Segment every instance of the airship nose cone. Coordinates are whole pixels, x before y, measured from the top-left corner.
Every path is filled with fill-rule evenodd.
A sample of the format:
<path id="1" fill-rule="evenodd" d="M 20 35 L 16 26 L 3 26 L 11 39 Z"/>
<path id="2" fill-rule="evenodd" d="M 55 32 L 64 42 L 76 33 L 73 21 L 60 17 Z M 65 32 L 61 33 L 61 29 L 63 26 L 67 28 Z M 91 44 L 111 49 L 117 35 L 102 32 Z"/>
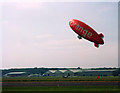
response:
<path id="1" fill-rule="evenodd" d="M 69 22 L 69 24 L 70 26 L 73 22 L 71 19 Z"/>
<path id="2" fill-rule="evenodd" d="M 74 22 L 74 19 L 73 19 L 69 21 L 69 24 L 71 27 Z"/>

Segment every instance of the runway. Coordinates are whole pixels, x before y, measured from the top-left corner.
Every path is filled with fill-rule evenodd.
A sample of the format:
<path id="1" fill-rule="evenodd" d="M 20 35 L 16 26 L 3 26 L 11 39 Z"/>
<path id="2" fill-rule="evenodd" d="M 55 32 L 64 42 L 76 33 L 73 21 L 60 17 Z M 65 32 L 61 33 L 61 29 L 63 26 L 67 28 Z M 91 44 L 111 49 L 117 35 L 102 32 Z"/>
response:
<path id="1" fill-rule="evenodd" d="M 22 87 L 27 86 L 119 86 L 120 85 L 120 81 L 40 81 L 42 82 L 0 82 L 1 83 L 2 83 L 2 87 L 7 86 L 9 87 L 22 86 L 20 87 L 24 86 Z"/>

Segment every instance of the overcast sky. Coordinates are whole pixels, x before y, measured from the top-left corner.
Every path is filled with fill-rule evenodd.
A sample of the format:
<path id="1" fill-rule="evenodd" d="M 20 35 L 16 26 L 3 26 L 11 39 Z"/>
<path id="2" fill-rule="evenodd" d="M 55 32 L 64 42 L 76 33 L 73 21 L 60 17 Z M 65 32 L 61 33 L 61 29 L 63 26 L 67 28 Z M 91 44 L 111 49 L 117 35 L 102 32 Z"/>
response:
<path id="1" fill-rule="evenodd" d="M 14 3 L 10 2 L 12 3 L 4 3 L 2 6 L 2 32 L 3 30 L 2 37 L 2 68 L 10 68 L 33 67 L 80 67 L 84 68 L 97 67 L 117 67 L 118 65 L 118 3 L 116 2 L 60 2 L 44 2 L 30 3 L 26 2 L 18 3 Z M 80 40 L 77 38 L 77 34 L 75 34 L 69 26 L 69 20 L 71 20 L 72 19 L 77 19 L 82 21 L 89 25 L 99 33 L 103 32 L 104 36 L 104 40 L 105 44 L 100 46 L 99 48 L 94 47 L 94 43 L 88 41 L 84 39 Z"/>

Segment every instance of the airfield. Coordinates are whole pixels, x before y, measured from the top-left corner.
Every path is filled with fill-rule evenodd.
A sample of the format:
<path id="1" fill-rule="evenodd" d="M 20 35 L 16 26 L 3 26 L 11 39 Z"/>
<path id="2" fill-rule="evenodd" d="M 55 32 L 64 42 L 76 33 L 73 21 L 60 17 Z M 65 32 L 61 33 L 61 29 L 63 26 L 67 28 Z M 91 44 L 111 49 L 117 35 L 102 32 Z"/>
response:
<path id="1" fill-rule="evenodd" d="M 116 93 L 120 92 L 119 85 L 120 83 L 119 76 L 104 76 L 99 79 L 95 76 L 84 76 L 80 77 L 70 77 L 66 78 L 60 77 L 50 77 L 34 78 L 3 78 L 1 84 L 2 82 L 2 93 L 6 93 L 18 91 L 16 92 L 29 92 L 34 91 L 32 92 L 45 91 L 69 91 L 73 92 L 78 91 L 86 92 L 90 91 L 92 92 L 113 93 L 113 92 Z"/>
<path id="2" fill-rule="evenodd" d="M 116 81 L 52 81 L 46 82 L 42 81 L 44 82 L 3 82 L 2 86 L 3 84 L 3 88 L 4 86 L 13 87 L 18 86 L 22 87 L 31 86 L 104 86 L 102 85 L 107 86 L 118 86 L 118 85 L 120 82 Z"/>

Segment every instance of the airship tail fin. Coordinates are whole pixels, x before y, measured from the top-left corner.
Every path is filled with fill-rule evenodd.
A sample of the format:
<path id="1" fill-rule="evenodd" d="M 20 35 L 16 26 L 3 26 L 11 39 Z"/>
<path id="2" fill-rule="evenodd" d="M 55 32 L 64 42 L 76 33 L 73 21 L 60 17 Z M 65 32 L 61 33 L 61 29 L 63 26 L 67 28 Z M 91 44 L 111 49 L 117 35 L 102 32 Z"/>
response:
<path id="1" fill-rule="evenodd" d="M 99 48 L 99 44 L 95 43 L 94 42 L 94 46 L 98 48 Z"/>
<path id="2" fill-rule="evenodd" d="M 103 39 L 104 37 L 105 36 L 101 33 L 98 35 L 101 36 L 99 37 Z"/>

